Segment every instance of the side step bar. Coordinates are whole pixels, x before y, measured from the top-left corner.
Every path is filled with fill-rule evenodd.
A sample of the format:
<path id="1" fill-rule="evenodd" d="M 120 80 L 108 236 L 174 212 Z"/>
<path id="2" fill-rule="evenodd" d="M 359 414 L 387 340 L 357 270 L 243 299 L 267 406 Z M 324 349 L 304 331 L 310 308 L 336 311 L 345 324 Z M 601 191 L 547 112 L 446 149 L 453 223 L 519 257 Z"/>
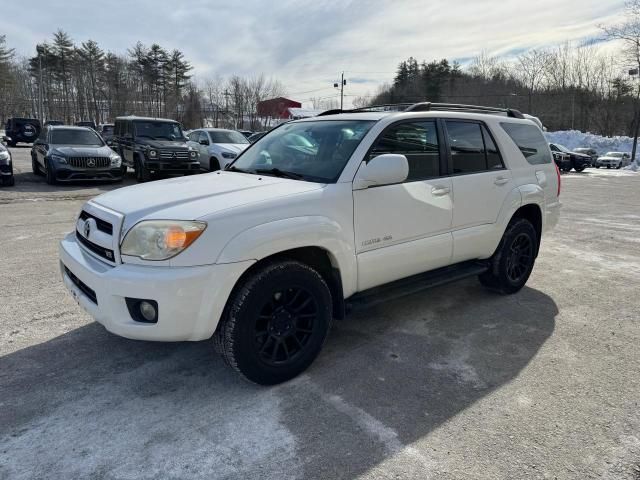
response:
<path id="1" fill-rule="evenodd" d="M 423 273 L 415 275 L 357 293 L 346 300 L 346 312 L 366 308 L 419 292 L 433 287 L 460 280 L 470 276 L 478 275 L 488 270 L 487 262 L 469 261 Z"/>

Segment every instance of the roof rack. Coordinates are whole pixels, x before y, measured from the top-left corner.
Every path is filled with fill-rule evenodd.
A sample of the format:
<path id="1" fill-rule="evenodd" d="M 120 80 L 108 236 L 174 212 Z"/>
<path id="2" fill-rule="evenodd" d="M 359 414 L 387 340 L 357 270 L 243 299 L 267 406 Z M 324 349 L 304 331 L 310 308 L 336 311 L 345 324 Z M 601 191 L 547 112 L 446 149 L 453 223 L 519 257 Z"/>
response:
<path id="1" fill-rule="evenodd" d="M 413 112 L 436 111 L 445 111 L 468 112 L 495 114 L 505 114 L 509 117 L 523 119 L 526 117 L 519 111 L 514 109 L 482 106 L 447 103 L 417 102 L 419 103 L 403 103 L 374 105 L 367 107 L 349 110 L 334 109 L 323 112 L 317 116 L 322 116 L 343 113 L 387 112 Z"/>

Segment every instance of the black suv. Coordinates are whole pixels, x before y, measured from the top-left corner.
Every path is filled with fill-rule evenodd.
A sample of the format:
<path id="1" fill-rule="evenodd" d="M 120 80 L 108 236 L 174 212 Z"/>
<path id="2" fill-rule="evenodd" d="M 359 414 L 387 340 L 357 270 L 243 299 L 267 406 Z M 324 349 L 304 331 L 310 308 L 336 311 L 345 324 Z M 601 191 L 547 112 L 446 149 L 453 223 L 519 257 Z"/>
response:
<path id="1" fill-rule="evenodd" d="M 49 126 L 44 128 L 41 134 L 32 147 L 31 156 L 33 173 L 37 175 L 44 175 L 48 184 L 54 184 L 58 182 L 65 182 L 89 180 L 99 180 L 122 181 L 124 173 L 120 156 L 113 151 L 94 130 L 87 127 L 65 126 Z"/>
<path id="2" fill-rule="evenodd" d="M 577 172 L 582 172 L 587 167 L 591 167 L 591 157 L 588 155 L 569 150 L 567 147 L 556 143 L 550 143 L 549 145 L 552 153 L 561 153 L 565 154 L 563 162 L 558 167 L 563 171 L 568 172 L 573 168 Z"/>
<path id="3" fill-rule="evenodd" d="M 11 118 L 6 121 L 5 130 L 6 136 L 8 137 L 7 142 L 10 147 L 15 147 L 17 143 L 33 143 L 38 136 L 40 135 L 41 127 L 40 121 L 36 119 L 26 118 Z"/>
<path id="4" fill-rule="evenodd" d="M 138 182 L 144 182 L 150 180 L 152 174 L 191 174 L 198 173 L 200 169 L 199 156 L 197 150 L 189 147 L 181 126 L 176 120 L 128 116 L 116 118 L 113 137 L 110 143 L 113 149 L 122 157 L 124 166 L 134 168 Z"/>

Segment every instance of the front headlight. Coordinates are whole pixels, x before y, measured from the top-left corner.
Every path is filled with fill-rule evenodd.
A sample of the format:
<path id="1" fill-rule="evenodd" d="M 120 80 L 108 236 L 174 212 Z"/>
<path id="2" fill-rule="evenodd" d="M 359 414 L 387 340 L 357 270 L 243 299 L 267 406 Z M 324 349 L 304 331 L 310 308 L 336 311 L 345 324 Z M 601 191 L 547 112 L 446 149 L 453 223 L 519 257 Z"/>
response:
<path id="1" fill-rule="evenodd" d="M 193 150 L 189 152 L 190 157 L 193 159 L 197 158 L 198 154 L 196 151 Z"/>
<path id="2" fill-rule="evenodd" d="M 50 157 L 52 160 L 58 163 L 63 164 L 67 164 L 67 162 L 66 158 L 60 155 L 52 154 Z"/>
<path id="3" fill-rule="evenodd" d="M 126 235 L 121 246 L 121 254 L 135 256 L 145 260 L 166 260 L 179 254 L 196 240 L 206 228 L 206 223 L 195 221 L 150 220 L 141 222 L 133 226 Z"/>
<path id="4" fill-rule="evenodd" d="M 151 158 L 156 158 L 157 156 L 157 151 L 152 149 L 148 151 L 148 156 Z"/>
<path id="5" fill-rule="evenodd" d="M 235 153 L 227 152 L 222 152 L 222 156 L 227 159 L 232 159 L 236 157 L 237 155 Z"/>
<path id="6" fill-rule="evenodd" d="M 121 166 L 121 157 L 118 155 L 113 155 L 110 157 L 111 161 L 111 167 L 116 167 L 116 168 Z"/>
<path id="7" fill-rule="evenodd" d="M 0 165 L 6 165 L 10 164 L 11 160 L 11 158 L 8 151 L 0 151 Z"/>

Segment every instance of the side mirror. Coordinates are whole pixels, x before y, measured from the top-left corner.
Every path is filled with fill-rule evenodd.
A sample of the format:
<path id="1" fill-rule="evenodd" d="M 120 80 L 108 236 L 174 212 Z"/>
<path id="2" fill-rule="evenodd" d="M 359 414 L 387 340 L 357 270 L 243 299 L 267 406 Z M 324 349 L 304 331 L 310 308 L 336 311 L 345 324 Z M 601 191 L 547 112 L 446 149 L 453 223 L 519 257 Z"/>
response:
<path id="1" fill-rule="evenodd" d="M 396 154 L 383 154 L 373 158 L 367 163 L 363 162 L 358 170 L 354 179 L 353 188 L 355 190 L 365 189 L 370 187 L 401 183 L 405 181 L 409 172 L 409 168 L 407 159 L 404 155 Z"/>
<path id="2" fill-rule="evenodd" d="M 209 144 L 209 140 L 206 139 L 203 139 L 199 140 L 199 142 L 200 145 L 208 146 L 210 143 Z"/>

